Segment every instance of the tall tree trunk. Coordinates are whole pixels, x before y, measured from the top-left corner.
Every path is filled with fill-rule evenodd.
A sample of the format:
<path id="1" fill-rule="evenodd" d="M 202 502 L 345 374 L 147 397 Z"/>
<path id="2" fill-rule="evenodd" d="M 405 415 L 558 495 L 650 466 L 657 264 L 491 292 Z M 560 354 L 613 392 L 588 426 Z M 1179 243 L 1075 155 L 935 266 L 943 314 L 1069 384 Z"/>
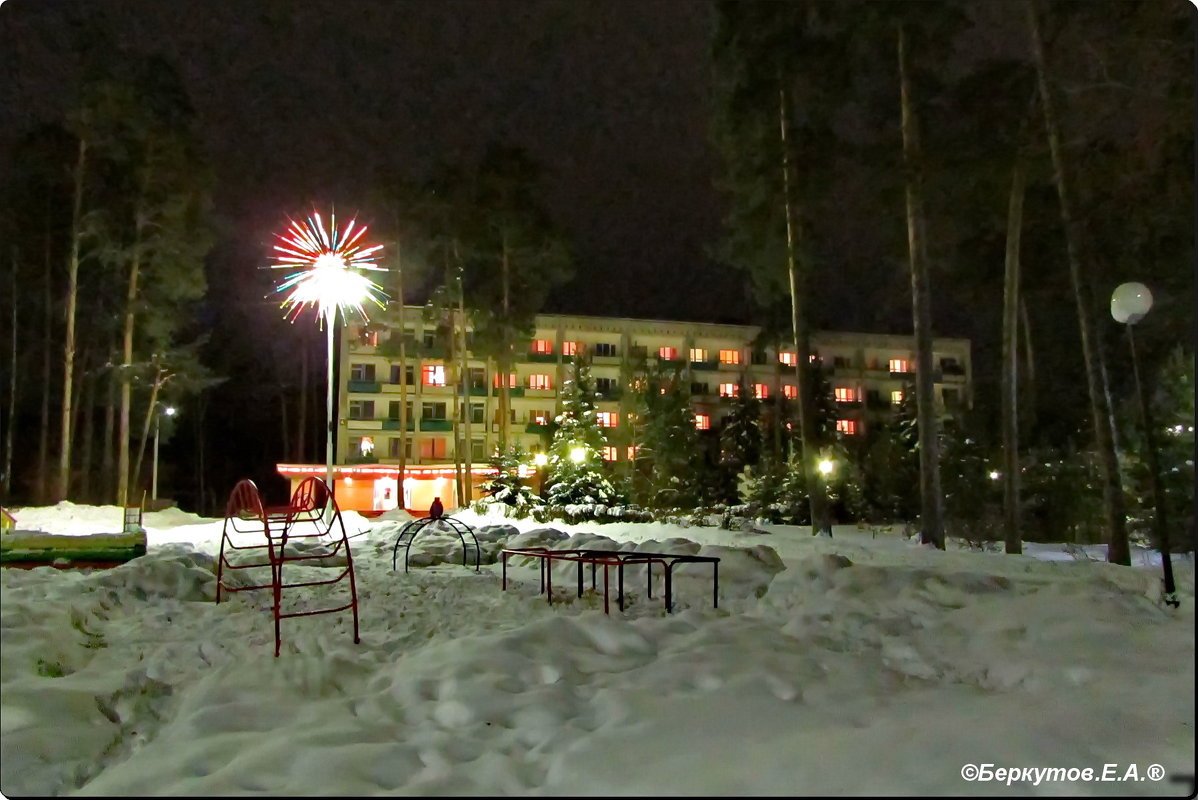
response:
<path id="1" fill-rule="evenodd" d="M 5 432 L 3 479 L 0 489 L 0 495 L 6 502 L 10 500 L 12 470 L 17 407 L 18 336 L 19 326 L 17 292 L 18 287 L 16 250 L 14 245 L 12 256 L 11 289 L 11 351 L 8 396 L 7 428 Z"/>
<path id="2" fill-rule="evenodd" d="M 467 319 L 464 300 L 463 269 L 459 255 L 457 273 L 458 314 L 460 318 L 459 337 L 459 350 L 461 365 L 461 392 L 465 410 L 463 423 L 465 446 L 463 455 L 465 479 L 464 498 L 466 505 L 473 501 L 472 444 L 472 430 L 468 350 L 467 343 Z"/>
<path id="3" fill-rule="evenodd" d="M 1067 256 L 1077 311 L 1090 400 L 1095 439 L 1101 467 L 1108 540 L 1108 561 L 1130 566 L 1130 550 L 1127 533 L 1125 508 L 1105 366 L 1091 315 L 1090 288 L 1083 271 L 1081 236 L 1074 216 L 1061 143 L 1061 134 L 1053 97 L 1050 92 L 1048 72 L 1040 29 L 1038 8 L 1034 0 L 1028 0 L 1026 6 L 1045 126 L 1052 162 L 1066 244 Z"/>
<path id="4" fill-rule="evenodd" d="M 447 385 L 453 388 L 451 419 L 451 427 L 454 449 L 455 501 L 456 505 L 459 509 L 464 506 L 461 440 L 461 405 L 462 396 L 460 390 L 463 377 L 457 355 L 457 336 L 456 313 L 452 304 L 452 294 L 448 294 L 453 284 L 448 247 L 444 252 L 445 262 L 444 282 L 449 299 L 448 306 L 449 328 L 447 338 L 446 361 Z M 440 311 L 444 315 L 445 308 Z"/>
<path id="5" fill-rule="evenodd" d="M 83 177 L 86 162 L 87 142 L 80 138 L 74 178 L 71 245 L 68 266 L 67 301 L 65 311 L 65 323 L 62 396 L 60 421 L 61 425 L 60 447 L 57 472 L 52 499 L 57 501 L 66 500 L 70 488 L 71 428 L 72 409 L 71 404 L 75 354 L 75 324 L 80 253 Z"/>
<path id="6" fill-rule="evenodd" d="M 82 468 L 79 490 L 84 502 L 95 502 L 92 474 L 94 467 L 93 461 L 95 420 L 95 398 L 96 384 L 99 374 L 98 369 L 88 370 L 85 380 L 85 388 L 82 405 L 83 442 L 80 461 Z"/>
<path id="7" fill-rule="evenodd" d="M 51 482 L 49 472 L 48 452 L 50 419 L 50 404 L 51 356 L 53 335 L 52 264 L 50 213 L 47 207 L 44 247 L 44 264 L 43 301 L 44 305 L 42 339 L 41 397 L 39 423 L 37 466 L 37 483 L 35 496 L 38 503 L 48 503 Z"/>
<path id="8" fill-rule="evenodd" d="M 119 414 L 117 436 L 118 458 L 117 472 L 118 478 L 118 504 L 128 505 L 130 442 L 131 389 L 135 316 L 141 261 L 141 246 L 143 227 L 143 203 L 145 195 L 145 184 L 148 178 L 143 178 L 142 190 L 134 209 L 135 230 L 127 289 L 123 329 L 123 341 L 120 383 Z"/>
<path id="9" fill-rule="evenodd" d="M 782 152 L 783 196 L 787 237 L 787 262 L 791 300 L 792 331 L 796 354 L 795 370 L 800 434 L 800 459 L 808 492 L 811 514 L 812 534 L 831 533 L 830 511 L 824 479 L 816 469 L 816 460 L 819 450 L 815 427 L 814 386 L 810 370 L 810 331 L 808 315 L 809 266 L 801 214 L 796 201 L 792 200 L 791 183 L 791 149 L 788 132 L 789 120 L 785 89 L 779 81 L 779 111 Z"/>
<path id="10" fill-rule="evenodd" d="M 1018 389 L 1018 322 L 1021 236 L 1026 169 L 1026 161 L 1021 147 L 1016 156 L 1009 201 L 1005 262 L 1002 334 L 1001 403 L 1003 452 L 1004 534 L 1006 553 L 1017 554 L 1022 552 L 1021 534 L 1019 527 L 1019 482 Z"/>
<path id="11" fill-rule="evenodd" d="M 510 411 L 510 379 L 513 357 L 510 333 L 510 268 L 507 235 L 505 230 L 502 242 L 502 309 L 503 321 L 501 326 L 502 336 L 501 356 L 499 360 L 499 367 L 501 371 L 500 388 L 500 412 L 499 447 L 501 453 L 507 453 L 511 412 Z"/>
<path id="12" fill-rule="evenodd" d="M 898 27 L 897 41 L 900 81 L 901 124 L 906 193 L 906 207 L 913 310 L 913 322 L 916 347 L 916 397 L 919 440 L 921 507 L 921 543 L 930 543 L 939 549 L 945 548 L 939 461 L 939 445 L 934 390 L 933 336 L 931 314 L 931 291 L 926 258 L 926 239 L 922 204 L 923 176 L 918 126 L 913 107 L 912 92 L 908 71 L 905 30 L 901 23 Z"/>
<path id="13" fill-rule="evenodd" d="M 1034 428 L 1037 415 L 1036 399 L 1034 350 L 1030 327 L 1030 323 L 1025 296 L 1021 293 L 1019 300 L 1019 312 L 1024 354 L 1023 362 L 1022 379 L 1019 384 L 1022 398 L 1019 404 L 1024 411 L 1021 425 L 1025 442 Z"/>
<path id="14" fill-rule="evenodd" d="M 104 502 L 115 503 L 117 487 L 114 462 L 115 450 L 115 426 L 117 391 L 117 379 L 115 370 L 111 367 L 115 354 L 115 344 L 109 349 L 109 365 L 104 374 L 105 388 L 104 425 L 101 458 L 101 472 L 105 479 L 101 492 Z"/>
<path id="15" fill-rule="evenodd" d="M 783 462 L 787 459 L 783 449 L 782 431 L 784 424 L 784 411 L 785 399 L 782 380 L 782 365 L 780 359 L 774 358 L 775 382 L 777 392 L 774 398 L 773 444 L 775 455 L 779 462 Z"/>

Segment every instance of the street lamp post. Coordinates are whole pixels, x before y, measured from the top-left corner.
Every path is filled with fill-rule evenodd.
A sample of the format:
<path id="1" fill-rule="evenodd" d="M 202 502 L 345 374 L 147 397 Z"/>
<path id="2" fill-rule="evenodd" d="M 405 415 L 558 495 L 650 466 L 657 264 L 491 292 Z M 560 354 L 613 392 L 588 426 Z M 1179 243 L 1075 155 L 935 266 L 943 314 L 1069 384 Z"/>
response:
<path id="1" fill-rule="evenodd" d="M 156 501 L 158 496 L 158 460 L 161 416 L 164 412 L 167 416 L 173 416 L 176 412 L 176 408 L 169 406 L 163 406 L 161 410 L 155 417 L 155 428 L 153 452 L 152 480 L 151 495 L 152 501 Z"/>
<path id="2" fill-rule="evenodd" d="M 1151 308 L 1153 300 L 1151 293 L 1142 283 L 1123 283 L 1114 290 L 1111 300 L 1111 314 L 1116 321 L 1125 324 L 1131 356 L 1137 398 L 1145 439 L 1145 447 L 1155 508 L 1154 527 L 1157 548 L 1161 552 L 1164 586 L 1164 602 L 1175 608 L 1179 607 L 1171 561 L 1167 529 L 1165 498 L 1161 483 L 1155 439 L 1154 425 L 1142 386 L 1133 331 L 1134 325 L 1142 319 Z"/>

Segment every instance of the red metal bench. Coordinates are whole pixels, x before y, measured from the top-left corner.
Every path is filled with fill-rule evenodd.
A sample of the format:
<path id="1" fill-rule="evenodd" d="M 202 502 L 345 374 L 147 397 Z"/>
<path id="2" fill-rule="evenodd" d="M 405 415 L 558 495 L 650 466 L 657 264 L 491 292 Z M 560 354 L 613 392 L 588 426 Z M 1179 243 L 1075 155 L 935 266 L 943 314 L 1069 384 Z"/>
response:
<path id="1" fill-rule="evenodd" d="M 301 481 L 287 506 L 264 507 L 255 483 L 247 479 L 236 484 L 228 500 L 217 565 L 217 583 L 216 602 L 220 603 L 222 594 L 271 588 L 275 641 L 275 657 L 280 654 L 280 619 L 352 610 L 355 644 L 360 642 L 357 595 L 352 556 L 340 511 L 328 487 L 314 476 Z M 282 590 L 307 586 L 336 584 L 347 578 L 350 602 L 340 607 L 282 613 Z M 336 577 L 325 580 L 284 583 L 283 568 L 286 563 L 325 559 L 339 555 L 343 547 L 347 565 Z M 231 587 L 224 583 L 224 570 L 250 569 L 256 567 L 270 567 L 270 583 Z M 287 542 L 304 539 L 321 539 L 332 536 L 332 549 L 319 553 L 286 553 Z M 230 563 L 225 549 L 237 551 L 265 551 L 266 560 L 239 564 Z M 237 545 L 231 539 L 233 534 L 262 533 L 266 543 Z M 309 524 L 311 533 L 299 533 L 297 525 Z M 333 531 L 336 524 L 339 534 Z"/>
<path id="2" fill-rule="evenodd" d="M 664 575 L 664 600 L 667 613 L 672 613 L 672 573 L 674 566 L 680 563 L 711 563 L 713 567 L 713 607 L 718 608 L 718 557 L 693 555 L 587 549 L 556 549 L 541 547 L 507 548 L 502 550 L 502 590 L 507 589 L 507 566 L 509 556 L 524 556 L 538 559 L 540 570 L 540 592 L 546 594 L 548 603 L 552 604 L 552 562 L 561 561 L 577 563 L 577 595 L 582 597 L 584 585 L 583 565 L 590 563 L 592 590 L 596 589 L 596 572 L 599 565 L 604 567 L 604 612 L 609 614 L 609 567 L 617 567 L 618 592 L 617 601 L 620 610 L 624 611 L 624 567 L 628 565 L 645 564 L 647 576 L 647 596 L 652 598 L 653 564 L 661 564 Z"/>

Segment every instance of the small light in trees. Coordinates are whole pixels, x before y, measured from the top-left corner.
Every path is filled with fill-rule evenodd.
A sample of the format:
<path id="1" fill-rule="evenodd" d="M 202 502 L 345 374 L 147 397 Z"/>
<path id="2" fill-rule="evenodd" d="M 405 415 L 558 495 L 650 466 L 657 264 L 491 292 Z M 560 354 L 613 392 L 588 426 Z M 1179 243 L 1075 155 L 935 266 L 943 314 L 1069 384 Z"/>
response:
<path id="1" fill-rule="evenodd" d="M 1130 282 L 1119 285 L 1114 291 L 1111 300 L 1111 314 L 1116 321 L 1121 323 L 1134 324 L 1142 319 L 1152 307 L 1153 299 L 1151 292 L 1144 284 L 1136 282 Z"/>
<path id="2" fill-rule="evenodd" d="M 1000 474 L 997 470 L 992 470 L 988 473 L 990 480 L 997 480 L 1000 478 Z"/>
<path id="3" fill-rule="evenodd" d="M 177 408 L 170 406 L 165 406 L 163 412 L 168 416 L 174 416 L 177 412 Z"/>
<path id="4" fill-rule="evenodd" d="M 543 453 L 536 453 L 533 458 L 534 465 L 537 467 L 544 467 L 548 462 L 548 458 L 547 454 Z"/>
<path id="5" fill-rule="evenodd" d="M 820 473 L 826 476 L 831 474 L 834 468 L 834 463 L 829 459 L 823 459 L 818 463 L 817 467 Z"/>
<path id="6" fill-rule="evenodd" d="M 582 463 L 586 458 L 586 452 L 585 448 L 579 447 L 575 447 L 570 452 L 570 459 L 576 463 Z"/>

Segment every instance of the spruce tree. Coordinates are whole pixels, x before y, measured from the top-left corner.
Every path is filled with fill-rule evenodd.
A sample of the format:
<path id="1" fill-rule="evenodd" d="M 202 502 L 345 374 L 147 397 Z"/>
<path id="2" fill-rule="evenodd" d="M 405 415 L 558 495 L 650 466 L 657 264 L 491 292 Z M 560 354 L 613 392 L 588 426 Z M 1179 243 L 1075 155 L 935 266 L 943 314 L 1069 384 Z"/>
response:
<path id="1" fill-rule="evenodd" d="M 494 476 L 479 487 L 487 499 L 482 502 L 482 506 L 497 504 L 506 505 L 512 509 L 510 516 L 525 517 L 531 508 L 544 503 L 519 476 L 519 467 L 526 462 L 526 455 L 518 448 L 510 448 L 505 451 L 496 450 L 490 461 L 490 466 L 497 471 Z"/>
<path id="2" fill-rule="evenodd" d="M 757 465 L 761 457 L 761 434 L 759 402 L 749 389 L 742 377 L 738 383 L 737 395 L 733 398 L 731 411 L 724 421 L 720 436 L 722 454 L 721 461 L 738 472 L 745 467 Z"/>
<path id="3" fill-rule="evenodd" d="M 585 504 L 611 505 L 619 500 L 619 494 L 605 473 L 602 451 L 607 442 L 596 417 L 596 395 L 589 365 L 582 356 L 575 358 L 573 376 L 563 382 L 561 394 L 563 407 L 556 419 L 557 427 L 549 450 L 548 501 L 551 505 Z"/>
<path id="4" fill-rule="evenodd" d="M 699 441 L 689 397 L 678 369 L 668 376 L 656 370 L 649 373 L 641 384 L 643 416 L 639 426 L 637 458 L 641 472 L 647 480 L 649 504 L 658 508 L 692 508 L 698 503 L 703 490 Z"/>

